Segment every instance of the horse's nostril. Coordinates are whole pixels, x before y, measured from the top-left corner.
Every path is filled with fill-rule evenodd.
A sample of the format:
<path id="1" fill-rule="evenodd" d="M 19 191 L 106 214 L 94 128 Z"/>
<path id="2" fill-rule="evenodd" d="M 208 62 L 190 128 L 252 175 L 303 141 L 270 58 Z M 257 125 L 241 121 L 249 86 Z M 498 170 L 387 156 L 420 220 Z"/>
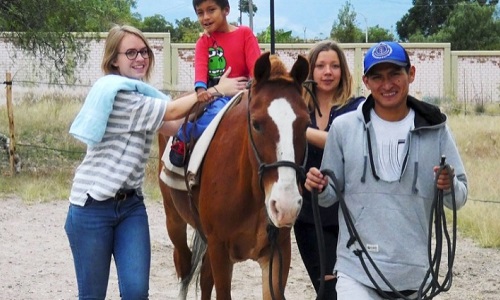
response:
<path id="1" fill-rule="evenodd" d="M 279 213 L 279 211 L 277 205 L 277 201 L 273 200 L 271 200 L 270 203 L 271 212 L 277 217 L 278 217 Z"/>

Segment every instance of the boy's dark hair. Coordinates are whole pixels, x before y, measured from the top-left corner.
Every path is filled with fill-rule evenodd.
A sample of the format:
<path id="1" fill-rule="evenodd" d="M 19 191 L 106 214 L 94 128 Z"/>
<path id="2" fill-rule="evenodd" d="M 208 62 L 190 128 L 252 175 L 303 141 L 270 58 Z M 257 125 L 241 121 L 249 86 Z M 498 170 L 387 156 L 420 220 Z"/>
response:
<path id="1" fill-rule="evenodd" d="M 228 8 L 229 6 L 229 0 L 211 0 L 213 1 L 222 9 Z M 196 11 L 197 6 L 208 0 L 193 0 L 193 7 Z"/>

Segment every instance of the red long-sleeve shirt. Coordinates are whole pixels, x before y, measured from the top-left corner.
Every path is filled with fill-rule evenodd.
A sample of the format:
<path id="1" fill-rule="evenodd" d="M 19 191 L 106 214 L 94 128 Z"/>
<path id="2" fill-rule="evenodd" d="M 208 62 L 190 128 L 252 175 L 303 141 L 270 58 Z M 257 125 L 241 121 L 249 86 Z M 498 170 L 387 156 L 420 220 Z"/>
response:
<path id="1" fill-rule="evenodd" d="M 202 87 L 206 89 L 210 78 L 219 78 L 227 69 L 230 65 L 231 69 L 230 77 L 246 76 L 250 78 L 253 77 L 253 72 L 254 64 L 261 52 L 257 39 L 250 28 L 245 26 L 239 26 L 235 31 L 229 32 L 212 32 L 210 36 L 204 35 L 199 38 L 196 44 L 195 53 L 195 88 Z M 213 76 L 208 76 L 210 72 Z"/>

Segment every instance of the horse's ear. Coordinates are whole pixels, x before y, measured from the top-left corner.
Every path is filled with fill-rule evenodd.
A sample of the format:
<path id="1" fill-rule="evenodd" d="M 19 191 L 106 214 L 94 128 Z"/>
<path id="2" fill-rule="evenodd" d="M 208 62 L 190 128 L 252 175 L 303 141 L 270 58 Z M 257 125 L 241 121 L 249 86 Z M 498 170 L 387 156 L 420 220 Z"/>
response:
<path id="1" fill-rule="evenodd" d="M 299 55 L 290 72 L 290 74 L 294 79 L 296 81 L 300 84 L 302 84 L 306 79 L 308 75 L 309 69 L 309 63 L 307 59 L 303 56 Z"/>
<path id="2" fill-rule="evenodd" d="M 259 82 L 263 80 L 267 80 L 270 76 L 271 69 L 270 56 L 270 52 L 265 52 L 258 58 L 254 66 L 254 77 L 256 82 Z"/>

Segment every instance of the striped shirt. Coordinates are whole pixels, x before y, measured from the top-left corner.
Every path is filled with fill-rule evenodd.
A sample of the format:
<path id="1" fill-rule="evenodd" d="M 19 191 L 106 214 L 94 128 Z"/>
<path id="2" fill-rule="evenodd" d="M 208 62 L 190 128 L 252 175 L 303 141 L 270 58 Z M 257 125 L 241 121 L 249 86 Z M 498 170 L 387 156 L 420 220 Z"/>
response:
<path id="1" fill-rule="evenodd" d="M 155 98 L 148 97 L 136 92 L 121 92 L 117 93 L 102 141 L 94 146 L 87 148 L 87 152 L 82 162 L 76 170 L 69 199 L 72 204 L 84 206 L 89 195 L 96 200 L 105 200 L 114 196 L 119 189 L 136 189 L 141 188 L 143 183 L 146 163 L 149 157 L 153 140 L 156 132 L 163 123 L 163 119 L 167 106 L 167 101 Z"/>

